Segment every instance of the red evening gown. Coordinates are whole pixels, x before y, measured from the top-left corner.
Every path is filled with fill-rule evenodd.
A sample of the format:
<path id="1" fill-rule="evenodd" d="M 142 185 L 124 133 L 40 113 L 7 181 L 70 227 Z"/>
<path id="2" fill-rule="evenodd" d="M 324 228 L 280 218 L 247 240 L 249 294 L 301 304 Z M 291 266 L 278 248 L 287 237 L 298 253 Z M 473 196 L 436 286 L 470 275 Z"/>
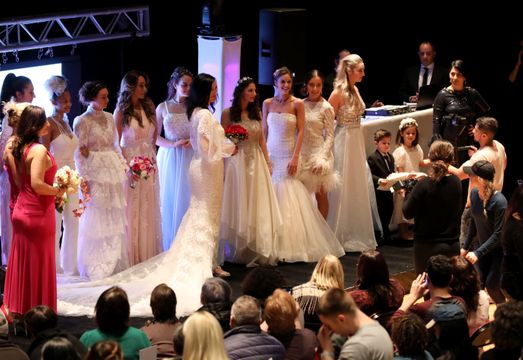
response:
<path id="1" fill-rule="evenodd" d="M 57 312 L 56 289 L 55 240 L 55 219 L 54 196 L 46 195 L 38 195 L 31 187 L 30 175 L 25 172 L 25 165 L 20 173 L 20 192 L 14 208 L 12 217 L 13 231 L 13 236 L 6 277 L 5 296 L 4 300 L 11 312 L 22 314 L 37 305 L 47 305 Z M 54 157 L 48 152 L 53 165 L 44 173 L 44 181 L 52 186 L 57 167 Z M 34 144 L 26 148 L 23 155 L 23 164 L 29 150 Z"/>

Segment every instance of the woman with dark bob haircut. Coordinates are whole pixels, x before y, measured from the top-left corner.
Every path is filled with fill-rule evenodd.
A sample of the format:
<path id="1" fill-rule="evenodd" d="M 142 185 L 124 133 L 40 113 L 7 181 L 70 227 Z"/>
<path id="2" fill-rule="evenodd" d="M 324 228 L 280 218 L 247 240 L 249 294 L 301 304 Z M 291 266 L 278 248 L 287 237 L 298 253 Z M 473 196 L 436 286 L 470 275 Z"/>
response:
<path id="1" fill-rule="evenodd" d="M 122 348 L 125 359 L 139 359 L 139 350 L 152 345 L 144 332 L 128 325 L 130 313 L 130 307 L 126 293 L 121 287 L 113 286 L 102 293 L 98 299 L 95 308 L 95 317 L 98 328 L 86 332 L 80 337 L 80 341 L 87 347 L 90 347 L 97 342 L 107 340 L 116 340 Z"/>

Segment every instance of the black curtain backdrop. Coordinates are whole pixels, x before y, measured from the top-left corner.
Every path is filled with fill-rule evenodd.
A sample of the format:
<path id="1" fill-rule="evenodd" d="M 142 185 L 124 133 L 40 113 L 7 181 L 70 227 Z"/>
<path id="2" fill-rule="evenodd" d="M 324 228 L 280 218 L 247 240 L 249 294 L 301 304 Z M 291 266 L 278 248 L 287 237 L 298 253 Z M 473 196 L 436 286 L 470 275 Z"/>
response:
<path id="1" fill-rule="evenodd" d="M 516 103 L 507 104 L 507 77 L 515 62 L 523 35 L 522 18 L 511 5 L 499 1 L 485 6 L 436 1 L 428 2 L 395 2 L 379 7 L 372 1 L 347 1 L 325 0 L 321 1 L 273 0 L 223 0 L 223 21 L 227 33 L 242 35 L 241 75 L 258 78 L 258 44 L 259 10 L 265 7 L 307 8 L 307 22 L 303 26 L 307 42 L 306 56 L 303 60 L 307 69 L 319 68 L 326 75 L 333 71 L 333 58 L 343 47 L 362 56 L 366 66 L 366 76 L 361 86 L 365 102 L 371 102 L 378 98 L 388 104 L 398 103 L 398 87 L 405 68 L 418 63 L 417 50 L 420 41 L 429 40 L 435 44 L 437 52 L 436 62 L 449 67 L 452 60 L 460 58 L 465 60 L 472 70 L 468 84 L 478 89 L 492 106 L 492 113 L 500 122 L 500 139 L 505 143 L 511 164 L 510 182 L 523 177 L 517 165 L 521 151 L 516 145 L 523 117 L 518 107 L 521 102 L 521 91 L 516 98 Z M 201 25 L 202 0 L 184 1 L 106 1 L 95 0 L 83 3 L 72 1 L 52 1 L 29 7 L 16 4 L 2 7 L 0 19 L 91 9 L 141 5 L 149 5 L 151 33 L 149 37 L 91 43 L 78 45 L 74 53 L 81 58 L 82 69 L 81 82 L 97 79 L 105 81 L 109 86 L 111 101 L 108 111 L 113 110 L 121 78 L 127 70 L 138 69 L 147 72 L 151 80 L 149 94 L 155 103 L 163 101 L 166 95 L 166 84 L 173 69 L 182 64 L 197 73 L 197 27 Z M 36 59 L 37 50 L 20 52 L 20 61 Z M 72 47 L 54 48 L 54 56 L 69 56 Z M 262 93 L 271 94 L 270 87 Z M 14 60 L 9 54 L 9 63 Z M 507 189 L 515 188 L 511 183 Z"/>

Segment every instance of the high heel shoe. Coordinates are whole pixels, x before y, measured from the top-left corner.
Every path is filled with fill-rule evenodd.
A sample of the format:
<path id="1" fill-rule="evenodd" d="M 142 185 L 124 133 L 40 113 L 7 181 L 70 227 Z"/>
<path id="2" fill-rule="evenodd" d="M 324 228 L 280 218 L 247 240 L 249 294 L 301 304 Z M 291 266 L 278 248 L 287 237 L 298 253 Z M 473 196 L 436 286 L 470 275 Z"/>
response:
<path id="1" fill-rule="evenodd" d="M 228 272 L 224 270 L 219 266 L 213 270 L 213 274 L 215 277 L 226 278 L 231 276 L 232 275 Z"/>

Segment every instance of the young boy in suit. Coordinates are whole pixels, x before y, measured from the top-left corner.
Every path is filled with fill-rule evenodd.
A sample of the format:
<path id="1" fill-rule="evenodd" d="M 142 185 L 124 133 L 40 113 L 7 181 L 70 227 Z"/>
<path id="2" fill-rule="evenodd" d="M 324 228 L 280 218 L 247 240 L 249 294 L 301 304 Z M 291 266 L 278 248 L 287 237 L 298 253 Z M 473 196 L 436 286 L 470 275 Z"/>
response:
<path id="1" fill-rule="evenodd" d="M 379 215 L 383 230 L 383 243 L 390 242 L 390 236 L 389 225 L 393 211 L 393 194 L 389 191 L 382 191 L 377 189 L 380 184 L 385 183 L 386 177 L 395 171 L 395 165 L 393 156 L 390 154 L 391 136 L 391 131 L 380 129 L 374 133 L 374 141 L 376 145 L 376 151 L 370 155 L 367 160 L 372 174 L 376 196 Z"/>

